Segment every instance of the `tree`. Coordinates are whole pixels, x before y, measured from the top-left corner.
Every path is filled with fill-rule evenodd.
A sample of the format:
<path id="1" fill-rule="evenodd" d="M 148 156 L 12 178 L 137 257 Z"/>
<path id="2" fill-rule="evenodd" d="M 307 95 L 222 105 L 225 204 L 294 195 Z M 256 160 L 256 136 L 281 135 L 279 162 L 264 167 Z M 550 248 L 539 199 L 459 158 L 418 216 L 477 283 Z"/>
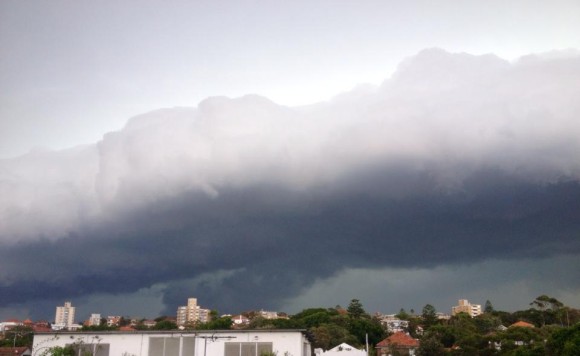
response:
<path id="1" fill-rule="evenodd" d="M 213 309 L 211 311 L 210 309 L 209 318 L 210 320 L 214 320 L 218 318 L 219 318 L 219 312 L 217 310 Z"/>
<path id="2" fill-rule="evenodd" d="M 409 320 L 410 316 L 405 310 L 404 308 L 401 308 L 398 314 L 395 315 L 398 319 L 403 320 Z"/>
<path id="3" fill-rule="evenodd" d="M 473 320 L 479 332 L 484 334 L 495 331 L 500 326 L 501 322 L 500 318 L 488 313 L 484 313 L 473 318 Z"/>
<path id="4" fill-rule="evenodd" d="M 155 330 L 173 330 L 177 329 L 177 326 L 175 322 L 168 320 L 161 320 L 157 322 L 153 328 Z"/>
<path id="5" fill-rule="evenodd" d="M 325 324 L 320 326 L 309 329 L 309 331 L 312 335 L 314 340 L 313 345 L 314 348 L 320 348 L 327 350 L 340 344 L 344 342 L 352 345 L 356 347 L 358 343 L 357 338 L 351 335 L 347 329 L 337 325 L 333 324 Z"/>
<path id="6" fill-rule="evenodd" d="M 486 300 L 484 308 L 484 313 L 492 313 L 494 310 L 492 303 L 488 300 Z"/>
<path id="7" fill-rule="evenodd" d="M 574 326 L 560 329 L 556 330 L 548 339 L 546 347 L 549 355 L 560 355 L 565 356 L 580 355 L 580 322 Z"/>
<path id="8" fill-rule="evenodd" d="M 429 337 L 436 338 L 438 342 L 444 346 L 442 347 L 451 348 L 455 344 L 456 340 L 456 330 L 453 326 L 447 325 L 433 325 L 425 335 L 425 338 Z"/>
<path id="9" fill-rule="evenodd" d="M 445 350 L 443 345 L 438 339 L 435 335 L 430 334 L 425 337 L 421 339 L 420 345 L 417 354 L 420 356 L 436 356 L 445 355 Z"/>
<path id="10" fill-rule="evenodd" d="M 374 345 L 381 341 L 386 335 L 385 331 L 382 326 L 379 320 L 374 318 L 372 319 L 360 318 L 356 319 L 352 317 L 349 321 L 348 328 L 350 334 L 357 338 L 357 345 L 364 345 L 366 340 L 365 339 L 368 334 L 368 339 L 370 344 Z"/>
<path id="11" fill-rule="evenodd" d="M 202 323 L 197 326 L 197 329 L 208 330 L 228 330 L 232 328 L 233 320 L 229 317 L 222 317 L 214 319 L 213 319 L 209 321 L 206 323 Z"/>
<path id="12" fill-rule="evenodd" d="M 73 346 L 59 347 L 61 346 L 56 346 L 48 349 L 44 351 L 41 355 L 44 356 L 75 356 L 75 350 L 71 347 Z"/>
<path id="13" fill-rule="evenodd" d="M 530 304 L 532 307 L 537 309 L 541 312 L 542 320 L 542 327 L 548 321 L 552 323 L 556 321 L 557 318 L 560 322 L 560 325 L 563 325 L 560 309 L 565 305 L 561 302 L 555 298 L 544 295 L 539 296 L 533 301 Z"/>
<path id="14" fill-rule="evenodd" d="M 352 299 L 347 309 L 348 315 L 353 318 L 355 319 L 367 316 L 367 314 L 363 307 L 361 302 L 357 299 Z"/>
<path id="15" fill-rule="evenodd" d="M 17 326 L 7 331 L 6 330 L 3 336 L 4 337 L 0 336 L 0 346 L 12 347 L 13 346 L 24 346 L 31 347 L 33 342 L 33 332 L 32 328 L 25 326 Z"/>
<path id="16" fill-rule="evenodd" d="M 422 314 L 422 316 L 423 322 L 426 328 L 428 328 L 433 325 L 437 324 L 438 320 L 435 307 L 429 304 L 428 304 L 423 307 Z"/>

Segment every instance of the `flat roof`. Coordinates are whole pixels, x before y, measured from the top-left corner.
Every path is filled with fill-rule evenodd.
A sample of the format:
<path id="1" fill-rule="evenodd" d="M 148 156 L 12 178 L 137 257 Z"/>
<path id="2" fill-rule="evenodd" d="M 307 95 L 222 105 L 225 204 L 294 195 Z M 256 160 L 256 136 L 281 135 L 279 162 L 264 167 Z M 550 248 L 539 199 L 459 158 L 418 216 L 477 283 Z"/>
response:
<path id="1" fill-rule="evenodd" d="M 90 330 L 84 331 L 48 331 L 34 332 L 34 334 L 44 335 L 47 334 L 65 334 L 69 335 L 86 334 L 208 334 L 231 333 L 261 333 L 284 332 L 299 332 L 304 334 L 307 333 L 307 329 L 234 329 L 230 330 L 129 330 L 116 330 L 94 331 Z"/>

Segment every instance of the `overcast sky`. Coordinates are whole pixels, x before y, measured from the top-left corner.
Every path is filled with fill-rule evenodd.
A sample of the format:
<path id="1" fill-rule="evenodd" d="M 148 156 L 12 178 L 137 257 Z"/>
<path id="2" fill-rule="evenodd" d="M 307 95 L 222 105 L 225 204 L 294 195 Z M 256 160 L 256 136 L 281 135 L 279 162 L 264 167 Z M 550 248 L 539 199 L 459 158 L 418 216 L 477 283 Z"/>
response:
<path id="1" fill-rule="evenodd" d="M 227 312 L 265 308 L 295 312 L 305 307 L 344 305 L 356 297 L 371 311 L 396 312 L 402 307 L 420 310 L 427 302 L 446 312 L 461 297 L 483 304 L 489 298 L 499 309 L 523 309 L 539 294 L 549 294 L 580 308 L 580 240 L 580 137 L 578 93 L 580 89 L 580 3 L 576 1 L 141 1 L 6 1 L 0 3 L 0 317 L 54 318 L 54 306 L 70 299 L 79 307 L 80 319 L 92 313 L 152 316 L 173 312 L 191 296 L 199 297 L 201 305 Z"/>

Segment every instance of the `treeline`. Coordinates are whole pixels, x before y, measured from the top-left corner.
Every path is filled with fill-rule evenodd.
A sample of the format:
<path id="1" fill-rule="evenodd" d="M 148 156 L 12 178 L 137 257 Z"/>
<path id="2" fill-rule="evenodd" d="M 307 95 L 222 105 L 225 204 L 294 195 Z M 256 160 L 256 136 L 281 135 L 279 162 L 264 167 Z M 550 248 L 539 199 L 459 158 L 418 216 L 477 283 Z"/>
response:
<path id="1" fill-rule="evenodd" d="M 538 355 L 580 355 L 580 310 L 568 307 L 554 298 L 542 295 L 531 302 L 528 309 L 511 313 L 494 309 L 490 301 L 486 301 L 483 314 L 472 318 L 464 312 L 448 318 L 441 318 L 434 307 L 428 304 L 418 313 L 401 309 L 396 317 L 409 323 L 405 331 L 421 341 L 418 355 L 430 356 L 445 355 L 511 355 L 515 356 Z M 368 340 L 370 355 L 375 354 L 373 346 L 390 335 L 378 316 L 373 316 L 366 312 L 359 300 L 353 299 L 347 307 L 336 306 L 331 308 L 309 308 L 286 318 L 266 319 L 253 312 L 243 313 L 250 321 L 248 325 L 235 327 L 251 329 L 305 329 L 310 334 L 313 347 L 327 350 L 344 342 L 356 347 L 364 348 Z M 209 322 L 186 325 L 186 329 L 197 330 L 224 330 L 231 329 L 235 326 L 230 317 L 218 317 L 218 311 L 212 311 L 212 318 Z M 155 330 L 177 330 L 175 322 L 164 317 L 156 318 Z M 520 321 L 528 323 L 533 327 L 511 326 Z M 137 324 L 136 329 L 147 329 L 141 324 Z M 93 330 L 102 327 L 89 327 L 84 330 Z"/>
<path id="2" fill-rule="evenodd" d="M 431 311 L 425 316 L 425 308 L 422 316 L 417 318 L 411 317 L 407 319 L 416 321 L 410 324 L 410 333 L 421 341 L 418 355 L 510 355 L 516 356 L 563 355 L 567 356 L 580 355 L 580 311 L 566 306 L 554 298 L 543 295 L 531 302 L 529 309 L 512 313 L 495 310 L 490 302 L 486 302 L 484 313 L 473 318 L 464 313 L 457 314 L 448 320 L 433 319 Z M 421 328 L 411 328 L 412 324 Z"/>
<path id="3" fill-rule="evenodd" d="M 511 355 L 515 356 L 540 355 L 554 355 L 575 356 L 580 355 L 580 310 L 565 306 L 554 298 L 543 295 L 530 302 L 530 308 L 512 313 L 495 310 L 490 301 L 486 302 L 484 313 L 473 318 L 463 313 L 448 318 L 440 318 L 435 308 L 428 303 L 418 315 L 412 309 L 409 313 L 403 309 L 395 316 L 400 319 L 408 321 L 407 333 L 420 340 L 420 347 L 416 354 L 424 356 L 451 355 Z M 333 308 L 315 308 L 307 309 L 286 319 L 269 320 L 258 317 L 252 319 L 248 328 L 276 328 L 285 329 L 300 328 L 307 329 L 313 340 L 313 347 L 319 347 L 327 350 L 344 342 L 357 347 L 364 347 L 367 334 L 370 354 L 374 354 L 374 346 L 389 335 L 378 317 L 369 315 L 364 309 L 359 300 L 353 299 L 346 309 L 337 306 Z M 531 327 L 511 326 L 520 321 L 529 323 Z"/>
<path id="4" fill-rule="evenodd" d="M 425 356 L 450 355 L 511 355 L 515 356 L 538 355 L 580 355 L 580 310 L 568 307 L 556 299 L 543 295 L 531 301 L 529 309 L 511 313 L 494 309 L 491 303 L 487 300 L 483 314 L 473 318 L 463 313 L 448 318 L 441 318 L 434 307 L 428 304 L 418 313 L 402 309 L 395 317 L 408 322 L 405 332 L 420 340 L 420 347 L 416 354 Z M 310 335 L 313 347 L 327 350 L 344 342 L 363 349 L 368 341 L 370 355 L 374 354 L 374 346 L 389 335 L 379 316 L 367 313 L 359 300 L 353 299 L 345 309 L 340 306 L 328 308 L 308 308 L 294 315 L 276 319 L 267 319 L 254 312 L 242 313 L 250 320 L 249 324 L 244 326 L 235 325 L 230 317 L 219 317 L 218 311 L 212 311 L 210 322 L 185 325 L 186 330 L 225 330 L 234 328 L 261 329 L 305 329 Z M 31 330 L 20 329 L 5 333 L 4 340 L 0 340 L 0 345 L 6 346 L 31 344 L 32 338 Z M 158 317 L 153 328 L 145 327 L 143 319 L 132 326 L 138 330 L 178 330 L 175 320 L 165 317 Z M 130 325 L 130 318 L 121 318 L 120 325 L 116 327 L 107 327 L 104 319 L 100 326 L 83 327 L 82 331 L 97 331 L 118 330 L 120 326 Z M 522 321 L 531 324 L 530 327 L 511 326 Z"/>

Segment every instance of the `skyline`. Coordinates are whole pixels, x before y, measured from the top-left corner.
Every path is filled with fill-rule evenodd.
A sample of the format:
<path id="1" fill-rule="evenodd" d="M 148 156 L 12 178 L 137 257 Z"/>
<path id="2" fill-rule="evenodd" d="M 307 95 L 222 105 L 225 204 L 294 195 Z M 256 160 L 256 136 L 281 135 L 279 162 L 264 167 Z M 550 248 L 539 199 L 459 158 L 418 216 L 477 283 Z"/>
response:
<path id="1" fill-rule="evenodd" d="M 358 298 L 370 313 L 385 306 L 419 310 L 428 303 L 443 311 L 461 298 L 482 304 L 488 299 L 501 310 L 522 309 L 538 295 L 548 294 L 575 308 L 580 297 L 580 135 L 578 91 L 580 80 L 580 2 L 539 2 L 441 2 L 341 3 L 320 1 L 288 3 L 231 2 L 160 5 L 156 2 L 122 3 L 4 1 L 0 7 L 0 97 L 0 318 L 16 317 L 47 318 L 65 299 L 112 316 L 120 309 L 132 315 L 171 313 L 190 294 L 221 312 L 261 308 L 293 313 L 307 306 L 335 306 Z"/>

